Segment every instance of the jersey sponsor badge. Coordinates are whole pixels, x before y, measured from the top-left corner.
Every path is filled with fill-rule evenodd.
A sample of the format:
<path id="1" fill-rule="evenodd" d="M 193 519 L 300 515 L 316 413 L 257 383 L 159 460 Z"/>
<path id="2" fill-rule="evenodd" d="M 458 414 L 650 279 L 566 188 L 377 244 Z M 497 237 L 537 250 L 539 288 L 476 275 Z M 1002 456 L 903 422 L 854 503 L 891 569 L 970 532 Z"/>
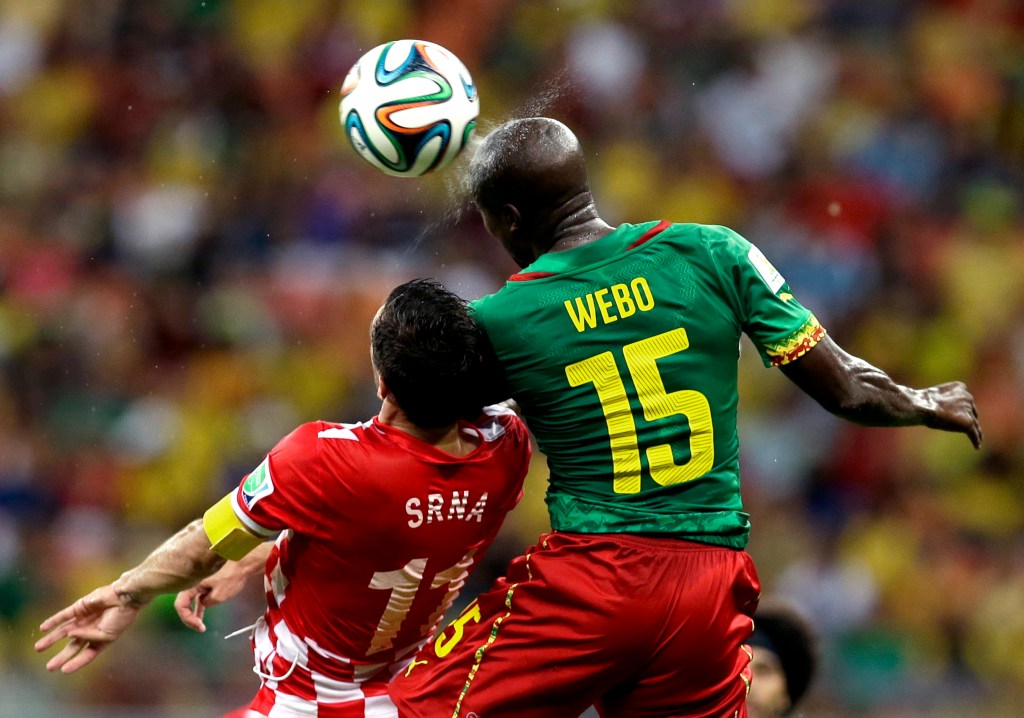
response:
<path id="1" fill-rule="evenodd" d="M 271 494 L 274 489 L 272 478 L 269 466 L 269 456 L 247 477 L 242 486 L 242 498 L 246 507 L 250 508 L 260 499 Z"/>
<path id="2" fill-rule="evenodd" d="M 754 267 L 762 278 L 770 288 L 773 293 L 777 293 L 785 282 L 785 279 L 757 247 L 752 245 L 748 254 L 748 258 Z"/>

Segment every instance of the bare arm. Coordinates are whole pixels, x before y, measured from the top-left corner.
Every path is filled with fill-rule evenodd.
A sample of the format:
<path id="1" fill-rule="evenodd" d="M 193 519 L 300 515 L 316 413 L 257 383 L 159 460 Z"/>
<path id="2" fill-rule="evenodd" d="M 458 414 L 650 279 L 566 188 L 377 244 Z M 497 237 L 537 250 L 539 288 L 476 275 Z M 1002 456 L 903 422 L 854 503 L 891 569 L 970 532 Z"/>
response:
<path id="1" fill-rule="evenodd" d="M 142 563 L 126 572 L 111 585 L 119 595 L 136 604 L 143 605 L 159 594 L 173 593 L 193 585 L 199 580 L 212 574 L 224 564 L 226 559 L 214 552 L 204 529 L 202 519 L 197 519 L 185 527 L 150 554 Z"/>
<path id="2" fill-rule="evenodd" d="M 963 433 L 970 439 L 975 448 L 981 447 L 982 434 L 973 397 L 963 382 L 950 382 L 917 390 L 898 384 L 882 370 L 843 350 L 827 335 L 804 356 L 782 367 L 783 373 L 801 389 L 831 413 L 858 424 L 873 426 L 901 426 L 922 425 L 935 429 Z"/>
<path id="3" fill-rule="evenodd" d="M 47 663 L 47 669 L 70 673 L 86 665 L 130 627 L 145 604 L 161 593 L 172 593 L 193 585 L 217 570 L 226 560 L 211 550 L 211 543 L 204 530 L 202 519 L 197 519 L 167 540 L 136 567 L 127 571 L 113 583 L 98 588 L 47 619 L 39 626 L 44 635 L 35 645 L 36 651 L 43 651 L 65 638 L 69 639 L 64 648 Z"/>

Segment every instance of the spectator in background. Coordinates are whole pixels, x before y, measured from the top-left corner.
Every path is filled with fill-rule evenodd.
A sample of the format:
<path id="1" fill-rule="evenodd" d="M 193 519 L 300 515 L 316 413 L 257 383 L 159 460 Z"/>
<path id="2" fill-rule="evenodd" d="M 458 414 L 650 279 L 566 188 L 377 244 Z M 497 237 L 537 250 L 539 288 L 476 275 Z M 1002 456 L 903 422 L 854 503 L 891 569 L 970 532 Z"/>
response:
<path id="1" fill-rule="evenodd" d="M 780 718 L 792 715 L 815 675 L 818 657 L 814 633 L 807 621 L 792 608 L 776 603 L 762 603 L 756 612 L 754 633 L 748 643 L 754 652 L 751 662 L 752 681 L 747 698 L 748 718 Z"/>

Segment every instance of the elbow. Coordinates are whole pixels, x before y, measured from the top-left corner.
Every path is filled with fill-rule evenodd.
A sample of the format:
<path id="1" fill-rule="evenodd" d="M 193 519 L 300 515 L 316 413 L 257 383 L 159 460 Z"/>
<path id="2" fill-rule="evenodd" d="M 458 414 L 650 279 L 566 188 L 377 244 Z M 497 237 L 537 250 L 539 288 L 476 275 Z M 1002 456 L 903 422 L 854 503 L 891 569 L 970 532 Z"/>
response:
<path id="1" fill-rule="evenodd" d="M 185 531 L 190 538 L 196 548 L 189 552 L 192 565 L 189 570 L 191 574 L 204 577 L 216 571 L 226 560 L 213 550 L 206 532 L 203 518 L 197 518 L 187 525 Z"/>

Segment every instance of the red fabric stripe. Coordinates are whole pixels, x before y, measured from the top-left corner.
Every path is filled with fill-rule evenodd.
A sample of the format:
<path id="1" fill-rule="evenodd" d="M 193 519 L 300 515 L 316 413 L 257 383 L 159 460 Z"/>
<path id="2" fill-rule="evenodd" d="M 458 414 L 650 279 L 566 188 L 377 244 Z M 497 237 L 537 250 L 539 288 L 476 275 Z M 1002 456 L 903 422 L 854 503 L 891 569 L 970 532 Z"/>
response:
<path id="1" fill-rule="evenodd" d="M 660 222 L 645 233 L 627 248 L 627 251 L 636 248 L 659 234 L 668 228 L 672 224 L 665 220 L 661 220 Z"/>
<path id="2" fill-rule="evenodd" d="M 509 281 L 526 281 L 549 277 L 556 276 L 554 272 L 529 272 L 525 273 L 518 273 L 509 277 Z"/>
<path id="3" fill-rule="evenodd" d="M 249 706 L 249 709 L 263 715 L 267 715 L 275 704 L 275 692 L 263 684 Z"/>
<path id="4" fill-rule="evenodd" d="M 641 245 L 667 229 L 672 224 L 665 220 L 661 220 L 660 222 L 645 233 L 627 248 L 627 251 L 635 248 Z M 509 277 L 509 281 L 527 281 L 555 276 L 557 275 L 552 272 L 529 272 L 525 273 L 518 273 Z"/>
<path id="5" fill-rule="evenodd" d="M 316 714 L 317 718 L 365 718 L 366 714 L 366 705 L 365 700 L 355 700 L 339 703 L 331 703 L 317 702 Z"/>

